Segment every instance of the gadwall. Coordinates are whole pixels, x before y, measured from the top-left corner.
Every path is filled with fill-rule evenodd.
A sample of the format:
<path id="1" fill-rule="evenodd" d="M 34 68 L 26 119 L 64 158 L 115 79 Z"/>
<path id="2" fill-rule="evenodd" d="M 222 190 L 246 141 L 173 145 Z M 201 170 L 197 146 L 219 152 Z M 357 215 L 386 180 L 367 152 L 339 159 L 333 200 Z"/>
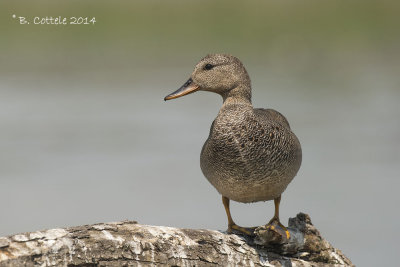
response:
<path id="1" fill-rule="evenodd" d="M 288 239 L 289 233 L 279 220 L 279 207 L 281 195 L 297 173 L 301 164 L 302 155 L 300 143 L 295 135 L 291 130 L 288 122 L 282 114 L 272 109 L 253 108 L 251 101 L 251 85 L 249 75 L 240 60 L 233 56 L 221 54 L 213 54 L 205 57 L 197 64 L 189 80 L 176 91 L 166 96 L 164 100 L 174 99 L 200 90 L 214 92 L 220 94 L 223 99 L 223 104 L 216 118 L 212 123 L 209 135 L 201 151 L 201 168 L 203 173 L 208 180 L 218 191 L 221 195 L 228 219 L 228 234 L 235 230 L 252 235 L 251 228 L 241 227 L 235 224 L 230 214 L 229 201 L 232 200 L 244 203 L 273 200 L 275 205 L 275 215 L 268 223 L 267 228 L 278 224 L 285 232 Z"/>

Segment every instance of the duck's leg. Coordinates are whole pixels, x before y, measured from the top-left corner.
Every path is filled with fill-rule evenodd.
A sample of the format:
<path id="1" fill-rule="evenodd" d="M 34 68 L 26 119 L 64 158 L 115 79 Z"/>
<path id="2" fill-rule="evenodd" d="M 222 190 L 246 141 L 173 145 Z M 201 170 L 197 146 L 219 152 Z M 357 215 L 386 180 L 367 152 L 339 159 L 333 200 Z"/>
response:
<path id="1" fill-rule="evenodd" d="M 228 228 L 227 232 L 232 234 L 232 230 L 235 230 L 243 233 L 247 235 L 252 235 L 254 230 L 255 229 L 241 227 L 235 224 L 231 216 L 230 209 L 229 205 L 230 199 L 224 196 L 222 196 L 222 201 L 224 205 L 225 210 L 227 215 L 228 221 Z"/>
<path id="2" fill-rule="evenodd" d="M 278 197 L 274 199 L 275 211 L 274 216 L 269 222 L 266 227 L 271 229 L 273 230 L 275 226 L 273 225 L 277 225 L 282 228 L 285 232 L 287 239 L 291 238 L 290 237 L 290 234 L 286 227 L 280 222 L 279 215 L 279 208 L 281 197 L 280 195 L 279 197 Z"/>

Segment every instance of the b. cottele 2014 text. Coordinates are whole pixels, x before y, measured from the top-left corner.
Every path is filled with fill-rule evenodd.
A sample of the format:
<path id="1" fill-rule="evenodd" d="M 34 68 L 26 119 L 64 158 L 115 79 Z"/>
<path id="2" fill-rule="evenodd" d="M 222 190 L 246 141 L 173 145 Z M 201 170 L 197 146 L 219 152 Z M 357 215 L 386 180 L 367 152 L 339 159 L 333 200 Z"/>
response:
<path id="1" fill-rule="evenodd" d="M 96 18 L 94 17 L 68 17 L 70 18 L 59 16 L 55 17 L 51 16 L 47 16 L 43 17 L 34 17 L 33 20 L 33 24 L 38 25 L 90 25 L 91 23 L 93 26 L 96 22 Z M 31 23 L 26 17 L 20 16 L 18 17 L 19 23 L 20 24 L 29 24 Z"/>

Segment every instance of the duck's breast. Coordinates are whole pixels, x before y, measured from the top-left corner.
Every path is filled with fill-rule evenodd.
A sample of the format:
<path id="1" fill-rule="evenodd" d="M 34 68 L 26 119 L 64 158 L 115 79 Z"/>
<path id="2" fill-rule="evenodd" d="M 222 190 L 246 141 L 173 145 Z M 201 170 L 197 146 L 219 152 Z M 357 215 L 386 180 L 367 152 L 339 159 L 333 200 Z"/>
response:
<path id="1" fill-rule="evenodd" d="M 258 111 L 238 109 L 233 108 L 222 113 L 216 118 L 211 127 L 209 137 L 203 147 L 201 154 L 201 169 L 206 177 L 222 195 L 241 202 L 249 202 L 272 199 L 280 195 L 298 171 L 301 160 L 301 148 L 296 136 L 292 133 L 286 120 L 275 116 L 274 112 L 269 111 L 264 115 L 260 115 Z"/>

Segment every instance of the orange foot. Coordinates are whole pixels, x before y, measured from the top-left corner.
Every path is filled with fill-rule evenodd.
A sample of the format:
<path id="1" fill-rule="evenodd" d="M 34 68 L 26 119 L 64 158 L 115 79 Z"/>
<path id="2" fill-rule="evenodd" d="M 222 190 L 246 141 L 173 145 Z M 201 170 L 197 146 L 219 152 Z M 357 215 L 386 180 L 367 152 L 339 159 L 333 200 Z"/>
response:
<path id="1" fill-rule="evenodd" d="M 267 229 L 275 230 L 277 228 L 281 228 L 281 230 L 283 230 L 286 236 L 287 240 L 291 239 L 290 238 L 290 233 L 286 227 L 278 220 L 280 219 L 273 217 L 270 221 L 266 226 Z"/>
<path id="2" fill-rule="evenodd" d="M 233 230 L 237 231 L 243 234 L 250 236 L 254 235 L 254 230 L 258 227 L 242 227 L 235 224 L 231 224 L 233 225 L 229 225 L 228 228 L 227 232 L 230 234 L 233 233 Z"/>

